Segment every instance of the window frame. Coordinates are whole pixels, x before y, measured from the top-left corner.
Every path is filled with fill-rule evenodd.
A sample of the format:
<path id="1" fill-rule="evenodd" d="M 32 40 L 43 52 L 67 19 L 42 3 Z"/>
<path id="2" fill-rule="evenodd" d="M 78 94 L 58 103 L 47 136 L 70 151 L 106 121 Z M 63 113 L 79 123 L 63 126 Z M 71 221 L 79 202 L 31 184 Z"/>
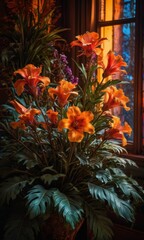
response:
<path id="1" fill-rule="evenodd" d="M 143 112 L 143 101 L 142 103 L 144 89 L 143 88 L 143 84 L 144 78 L 143 80 L 144 66 L 143 62 L 144 56 L 144 24 L 144 17 L 143 13 L 144 5 L 144 1 L 138 0 L 136 0 L 136 13 L 135 17 L 126 19 L 122 19 L 107 21 L 99 21 L 98 16 L 99 18 L 99 0 L 92 0 L 91 5 L 92 9 L 91 10 L 91 31 L 96 31 L 100 34 L 100 28 L 102 27 L 118 25 L 118 24 L 135 23 L 135 62 L 134 75 L 134 79 L 136 79 L 136 81 L 134 81 L 134 139 L 132 144 L 128 142 L 127 148 L 128 152 L 133 156 L 133 154 L 143 156 L 142 158 L 144 159 L 144 151 L 143 138 L 142 134 L 143 130 L 142 122 L 143 122 L 142 116 Z"/>

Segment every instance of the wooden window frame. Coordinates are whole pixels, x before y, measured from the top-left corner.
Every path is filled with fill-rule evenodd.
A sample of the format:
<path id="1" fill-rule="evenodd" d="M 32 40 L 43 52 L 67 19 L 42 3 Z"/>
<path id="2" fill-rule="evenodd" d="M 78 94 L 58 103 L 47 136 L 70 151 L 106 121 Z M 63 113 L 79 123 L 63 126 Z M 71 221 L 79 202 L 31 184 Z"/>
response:
<path id="1" fill-rule="evenodd" d="M 144 80 L 142 76 L 144 72 L 144 65 L 143 60 L 144 56 L 144 16 L 143 12 L 144 6 L 144 0 L 136 0 L 136 14 L 135 18 L 116 20 L 113 21 L 113 24 L 119 24 L 127 23 L 130 21 L 135 21 L 136 26 L 135 51 L 135 76 L 134 76 L 136 80 L 134 84 L 135 97 L 134 100 L 134 107 L 135 111 L 134 116 L 134 139 L 133 144 L 128 144 L 127 149 L 131 157 L 135 160 L 137 159 L 144 160 L 144 147 L 142 144 L 142 112 L 143 114 L 142 105 L 142 83 Z M 70 0 L 72 1 L 59 0 L 62 6 L 62 19 L 61 26 L 67 27 L 71 30 L 65 33 L 65 37 L 69 43 L 74 39 L 76 35 L 81 34 L 87 31 L 95 31 L 99 32 L 99 27 L 104 26 L 104 22 L 98 23 L 99 0 Z M 75 49 L 72 49 L 72 58 L 75 59 L 76 55 Z M 70 63 L 75 72 L 76 71 L 75 66 L 73 62 L 71 64 L 71 55 L 70 57 Z M 111 21 L 107 21 L 107 25 L 111 23 Z"/>
<path id="2" fill-rule="evenodd" d="M 91 31 L 95 30 L 96 31 L 100 33 L 100 29 L 101 27 L 110 26 L 135 22 L 135 67 L 134 71 L 135 73 L 133 78 L 137 80 L 134 83 L 134 137 L 133 144 L 128 144 L 127 149 L 132 158 L 137 158 L 144 159 L 144 147 L 142 141 L 143 136 L 142 135 L 142 117 L 143 109 L 142 105 L 143 93 L 142 88 L 143 90 L 143 80 L 144 82 L 143 76 L 144 68 L 143 64 L 144 46 L 144 17 L 143 13 L 144 5 L 144 1 L 138 0 L 136 0 L 136 14 L 134 18 L 124 19 L 115 20 L 109 21 L 102 21 L 100 22 L 98 18 L 100 16 L 98 15 L 99 9 L 99 0 L 92 0 L 91 5 L 92 9 L 91 10 Z"/>

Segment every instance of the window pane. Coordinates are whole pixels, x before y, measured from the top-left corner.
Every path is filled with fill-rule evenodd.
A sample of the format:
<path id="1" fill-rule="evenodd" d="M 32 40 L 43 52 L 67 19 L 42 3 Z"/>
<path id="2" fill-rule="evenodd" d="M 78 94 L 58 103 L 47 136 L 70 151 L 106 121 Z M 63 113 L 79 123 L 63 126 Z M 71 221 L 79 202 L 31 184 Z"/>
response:
<path id="1" fill-rule="evenodd" d="M 120 54 L 123 58 L 124 60 L 127 64 L 128 65 L 126 69 L 127 73 L 127 75 L 123 75 L 117 74 L 112 78 L 119 79 L 123 80 L 127 82 L 129 83 L 127 84 L 121 84 L 120 87 L 122 87 L 124 91 L 126 96 L 128 96 L 130 100 L 128 104 L 127 104 L 131 109 L 130 111 L 126 111 L 123 109 L 117 108 L 119 109 L 115 109 L 115 114 L 119 116 L 124 124 L 126 120 L 134 130 L 134 83 L 134 67 L 135 65 L 134 58 L 135 44 L 134 46 L 135 40 L 135 25 L 134 23 L 119 25 L 118 25 L 112 26 L 102 27 L 101 30 L 101 37 L 107 37 L 108 39 L 107 43 L 104 43 L 104 48 L 106 51 L 105 50 L 104 54 L 108 52 L 109 50 L 113 50 L 117 56 L 117 54 Z M 133 141 L 133 132 L 131 136 L 127 136 L 127 140 L 132 141 Z"/>
<path id="2" fill-rule="evenodd" d="M 136 7 L 136 0 L 103 0 L 99 0 L 100 12 L 99 21 L 107 21 L 123 19 L 131 18 L 135 17 Z"/>

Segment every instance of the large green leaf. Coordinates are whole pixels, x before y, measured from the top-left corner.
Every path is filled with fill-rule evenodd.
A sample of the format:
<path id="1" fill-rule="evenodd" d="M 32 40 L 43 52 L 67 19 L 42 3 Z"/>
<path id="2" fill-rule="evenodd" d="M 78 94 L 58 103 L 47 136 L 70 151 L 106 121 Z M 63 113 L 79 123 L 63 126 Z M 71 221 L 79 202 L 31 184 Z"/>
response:
<path id="1" fill-rule="evenodd" d="M 2 184 L 1 182 L 0 189 L 1 196 L 0 199 L 0 204 L 8 203 L 11 201 L 9 200 L 14 200 L 17 196 L 24 188 L 26 185 L 27 183 L 28 185 L 28 180 L 25 180 L 26 176 L 25 178 L 23 177 L 19 177 L 15 176 L 17 177 L 10 178 L 5 181 Z"/>
<path id="2" fill-rule="evenodd" d="M 118 197 L 115 192 L 112 191 L 112 189 L 105 188 L 91 183 L 88 184 L 88 185 L 90 193 L 91 193 L 92 197 L 99 200 L 103 202 L 107 202 L 108 204 L 113 210 L 116 214 L 124 218 L 129 221 L 133 221 L 134 219 L 134 214 L 132 206 L 125 200 L 125 201 L 119 198 Z"/>
<path id="3" fill-rule="evenodd" d="M 94 236 L 94 239 L 99 240 L 108 240 L 112 239 L 113 234 L 112 227 L 112 223 L 110 219 L 105 216 L 104 216 L 99 213 L 100 214 L 95 214 L 95 212 L 91 212 L 88 219 L 89 220 L 88 224 Z"/>
<path id="4" fill-rule="evenodd" d="M 134 187 L 130 182 L 127 181 L 130 179 L 126 178 L 128 179 L 118 177 L 115 182 L 117 187 L 121 189 L 121 190 L 125 195 L 126 196 L 129 198 L 133 197 L 134 200 L 139 201 L 143 201 L 142 196 L 141 198 L 140 193 L 142 193 L 142 189 L 139 188 L 139 192 L 135 189 L 135 185 Z"/>
<path id="5" fill-rule="evenodd" d="M 75 228 L 75 226 L 79 221 L 82 217 L 83 210 L 80 205 L 78 201 L 71 198 L 70 198 L 58 190 L 54 192 L 53 197 L 55 206 L 58 210 L 63 216 L 65 218 L 66 222 L 70 224 L 73 229 Z"/>
<path id="6" fill-rule="evenodd" d="M 51 198 L 53 194 L 54 190 L 55 189 L 52 189 L 48 190 L 44 188 L 44 187 L 40 185 L 36 185 L 30 190 L 26 196 L 28 209 L 28 213 L 30 216 L 30 218 L 34 218 L 40 215 L 45 214 L 48 208 L 52 205 Z"/>
<path id="7" fill-rule="evenodd" d="M 5 231 L 4 238 L 3 240 L 35 240 L 39 230 L 39 226 L 37 222 L 34 220 L 30 220 L 27 218 L 23 216 L 20 216 L 15 214 L 13 217 L 13 218 L 8 219 L 8 221 L 5 227 Z"/>
<path id="8" fill-rule="evenodd" d="M 92 234 L 94 238 L 92 239 L 99 240 L 107 240 L 112 239 L 113 233 L 112 227 L 113 227 L 112 221 L 106 216 L 105 208 L 99 204 L 97 204 L 97 200 L 93 199 L 90 199 L 90 200 L 86 202 L 85 209 L 86 216 L 88 228 Z"/>

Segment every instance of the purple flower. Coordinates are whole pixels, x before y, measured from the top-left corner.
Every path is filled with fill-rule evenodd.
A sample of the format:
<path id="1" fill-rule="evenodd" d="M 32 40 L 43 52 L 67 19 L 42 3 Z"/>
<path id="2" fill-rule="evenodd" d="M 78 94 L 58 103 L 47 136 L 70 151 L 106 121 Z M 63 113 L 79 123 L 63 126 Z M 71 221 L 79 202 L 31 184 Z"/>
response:
<path id="1" fill-rule="evenodd" d="M 70 67 L 68 66 L 66 66 L 65 71 L 65 73 L 69 76 L 73 75 L 72 74 L 72 71 Z"/>
<path id="2" fill-rule="evenodd" d="M 71 82 L 74 84 L 78 84 L 79 78 L 78 77 L 74 77 L 74 75 L 72 80 L 71 78 Z"/>
<path id="3" fill-rule="evenodd" d="M 64 54 L 60 54 L 60 59 L 64 64 L 68 64 L 67 58 Z"/>

